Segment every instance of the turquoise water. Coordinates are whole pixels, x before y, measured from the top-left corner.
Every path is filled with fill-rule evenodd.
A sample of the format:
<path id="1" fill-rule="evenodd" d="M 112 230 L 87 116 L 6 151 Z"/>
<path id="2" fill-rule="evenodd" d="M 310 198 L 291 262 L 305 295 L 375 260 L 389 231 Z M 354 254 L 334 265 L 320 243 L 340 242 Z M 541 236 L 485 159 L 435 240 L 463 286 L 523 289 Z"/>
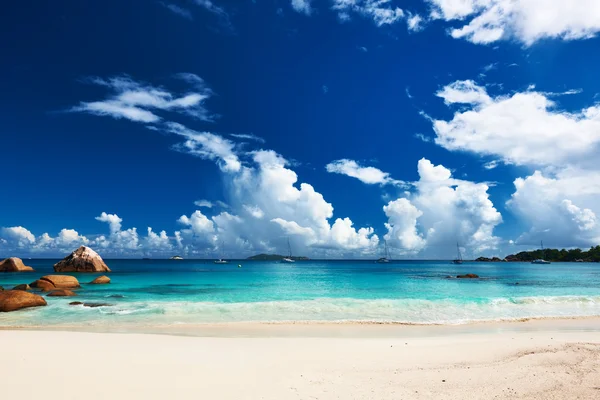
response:
<path id="1" fill-rule="evenodd" d="M 47 298 L 48 306 L 0 315 L 0 326 L 79 325 L 127 324 L 156 325 L 214 323 L 249 321 L 266 322 L 289 321 L 337 321 L 390 322 L 424 324 L 458 324 L 476 321 L 503 320 L 538 317 L 600 316 L 600 264 L 584 263 L 554 263 L 546 266 L 527 263 L 466 263 L 457 266 L 447 262 L 394 262 L 383 265 L 368 261 L 316 261 L 285 264 L 266 262 L 237 261 L 224 265 L 216 265 L 209 261 L 187 260 L 106 260 L 113 271 L 109 275 L 113 283 L 106 285 L 86 285 L 98 274 L 74 274 L 82 284 L 77 297 L 63 298 Z M 0 273 L 0 285 L 7 289 L 19 283 L 29 283 L 43 275 L 52 273 L 52 265 L 58 260 L 24 260 L 36 269 L 35 273 Z M 105 302 L 113 305 L 95 308 L 67 305 L 72 301 Z M 460 273 L 477 273 L 482 279 L 473 280 L 451 279 L 446 278 Z"/>

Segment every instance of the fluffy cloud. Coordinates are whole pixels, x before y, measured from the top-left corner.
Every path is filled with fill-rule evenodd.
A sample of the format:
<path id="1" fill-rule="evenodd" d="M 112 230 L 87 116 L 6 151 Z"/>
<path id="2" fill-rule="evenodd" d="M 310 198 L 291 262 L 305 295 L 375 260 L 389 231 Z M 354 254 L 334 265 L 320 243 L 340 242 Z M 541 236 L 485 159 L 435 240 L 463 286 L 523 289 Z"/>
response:
<path id="1" fill-rule="evenodd" d="M 497 248 L 501 240 L 492 233 L 494 229 L 503 219 L 489 198 L 488 185 L 484 183 L 478 183 L 452 178 L 451 171 L 441 165 L 435 166 L 428 160 L 423 158 L 418 163 L 419 181 L 413 183 L 416 190 L 397 200 L 389 202 L 383 209 L 388 218 L 386 239 L 392 248 L 398 248 L 402 254 L 416 254 L 427 250 L 427 256 L 448 257 L 452 254 L 454 243 L 458 242 L 472 254 L 480 254 Z"/>
<path id="2" fill-rule="evenodd" d="M 513 38 L 529 46 L 539 40 L 546 38 L 559 38 L 564 40 L 585 39 L 595 36 L 600 29 L 600 3 L 593 0 L 568 1 L 556 0 L 429 0 L 432 6 L 431 16 L 435 19 L 443 19 L 447 21 L 460 21 L 464 23 L 462 27 L 450 30 L 450 34 L 455 38 L 463 38 L 472 42 L 484 44 Z"/>
<path id="3" fill-rule="evenodd" d="M 449 121 L 433 120 L 433 127 L 437 137 L 434 142 L 449 150 L 458 150 L 499 157 L 505 162 L 521 165 L 552 165 L 570 163 L 579 163 L 586 159 L 595 158 L 600 140 L 600 106 L 593 106 L 574 112 L 560 110 L 547 94 L 530 90 L 502 96 L 493 97 L 488 94 L 486 88 L 478 85 L 471 80 L 454 82 L 436 93 L 449 105 L 459 104 L 464 107 Z"/>
<path id="4" fill-rule="evenodd" d="M 90 78 L 87 82 L 106 87 L 113 93 L 106 100 L 87 102 L 83 102 L 69 110 L 73 112 L 83 112 L 101 116 L 108 116 L 118 119 L 124 118 L 132 121 L 146 123 L 156 123 L 161 121 L 161 117 L 155 113 L 159 111 L 182 113 L 200 120 L 207 121 L 212 120 L 213 116 L 208 113 L 204 105 L 205 100 L 212 96 L 212 91 L 201 84 L 203 80 L 194 74 L 187 73 L 177 75 L 178 78 L 194 84 L 194 89 L 178 96 L 164 89 L 135 81 L 127 76 L 118 76 L 107 79 L 97 78 Z"/>
<path id="5" fill-rule="evenodd" d="M 597 220 L 597 216 L 600 210 L 597 200 L 600 195 L 600 172 L 594 171 L 584 171 L 571 168 L 566 168 L 552 177 L 546 176 L 540 170 L 525 178 L 517 178 L 514 183 L 515 191 L 506 205 L 518 215 L 522 222 L 529 226 L 529 230 L 524 233 L 517 239 L 516 243 L 529 245 L 536 244 L 542 239 L 547 245 L 585 247 L 600 244 L 600 226 Z"/>
<path id="6" fill-rule="evenodd" d="M 597 157 L 600 141 L 600 107 L 596 105 L 572 112 L 559 109 L 550 97 L 577 92 L 550 93 L 538 92 L 531 85 L 527 91 L 491 97 L 486 88 L 471 81 L 457 81 L 445 87 L 436 94 L 448 105 L 460 104 L 461 108 L 450 121 L 433 120 L 433 127 L 437 136 L 435 142 L 446 149 L 456 151 L 466 151 L 483 156 L 490 156 L 496 158 L 483 165 L 487 169 L 492 169 L 502 162 L 536 169 L 531 175 L 514 180 L 515 190 L 506 206 L 517 216 L 525 231 L 515 240 L 516 244 L 532 246 L 542 240 L 549 246 L 575 246 L 586 247 L 600 242 L 600 228 L 597 221 L 597 216 L 600 210 L 596 200 L 600 194 L 600 166 Z"/>
<path id="7" fill-rule="evenodd" d="M 294 10 L 298 12 L 303 13 L 307 15 L 310 15 L 312 10 L 310 4 L 310 0 L 291 0 L 291 5 Z"/>
<path id="8" fill-rule="evenodd" d="M 34 235 L 30 231 L 25 228 L 21 226 L 15 227 L 5 227 L 0 230 L 0 238 L 4 239 L 4 242 L 8 245 L 13 245 L 17 247 L 26 247 L 35 243 L 36 239 Z"/>
<path id="9" fill-rule="evenodd" d="M 389 173 L 380 170 L 374 167 L 366 167 L 359 165 L 356 161 L 345 159 L 341 159 L 332 162 L 326 165 L 326 170 L 331 173 L 343 174 L 357 179 L 366 184 L 393 185 L 404 185 L 404 182 L 392 179 Z"/>
<path id="10" fill-rule="evenodd" d="M 121 227 L 122 219 L 115 214 L 107 214 L 106 212 L 102 212 L 100 216 L 96 217 L 95 219 L 99 221 L 108 223 L 110 228 L 110 232 L 113 233 L 117 232 L 121 230 Z"/>
<path id="11" fill-rule="evenodd" d="M 338 12 L 338 15 L 341 21 L 350 20 L 350 13 L 356 13 L 364 17 L 372 19 L 375 24 L 380 27 L 384 25 L 389 25 L 404 19 L 405 15 L 403 10 L 390 4 L 393 0 L 333 0 L 332 9 Z"/>

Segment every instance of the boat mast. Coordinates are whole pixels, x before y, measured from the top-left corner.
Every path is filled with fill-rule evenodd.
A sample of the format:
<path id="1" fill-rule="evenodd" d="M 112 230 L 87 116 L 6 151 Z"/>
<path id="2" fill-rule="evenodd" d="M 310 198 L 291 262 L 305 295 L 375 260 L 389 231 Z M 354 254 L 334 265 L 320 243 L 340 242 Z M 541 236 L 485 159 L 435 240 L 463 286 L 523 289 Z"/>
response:
<path id="1" fill-rule="evenodd" d="M 287 238 L 288 250 L 288 256 L 291 260 L 292 254 L 291 246 L 290 244 L 289 237 Z"/>
<path id="2" fill-rule="evenodd" d="M 458 241 L 457 244 L 457 253 L 458 257 L 457 259 L 461 261 L 462 261 L 462 257 Z"/>

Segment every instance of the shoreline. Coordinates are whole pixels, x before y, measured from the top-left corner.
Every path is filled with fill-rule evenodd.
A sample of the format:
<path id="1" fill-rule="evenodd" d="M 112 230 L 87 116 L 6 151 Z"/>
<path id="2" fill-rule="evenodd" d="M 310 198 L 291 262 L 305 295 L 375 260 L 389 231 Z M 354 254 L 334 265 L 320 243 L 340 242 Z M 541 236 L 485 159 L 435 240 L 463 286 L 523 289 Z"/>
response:
<path id="1" fill-rule="evenodd" d="M 600 316 L 584 316 L 582 317 L 552 317 L 524 318 L 509 320 L 472 321 L 459 324 L 425 324 L 392 322 L 338 321 L 290 321 L 254 322 L 148 324 L 132 323 L 112 324 L 87 324 L 0 326 L 0 331 L 67 332 L 154 334 L 176 336 L 212 337 L 364 337 L 372 337 L 419 336 L 430 337 L 467 334 L 503 332 L 533 332 L 542 330 L 600 332 Z"/>

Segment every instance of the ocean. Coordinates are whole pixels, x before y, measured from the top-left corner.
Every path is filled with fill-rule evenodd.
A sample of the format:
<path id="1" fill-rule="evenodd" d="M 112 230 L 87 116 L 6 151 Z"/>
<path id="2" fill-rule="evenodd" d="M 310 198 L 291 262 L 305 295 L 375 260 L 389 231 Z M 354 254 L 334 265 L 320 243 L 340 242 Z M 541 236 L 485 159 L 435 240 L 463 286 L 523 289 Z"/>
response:
<path id="1" fill-rule="evenodd" d="M 454 265 L 447 261 L 393 261 L 388 264 L 378 264 L 371 261 L 309 261 L 290 264 L 241 260 L 222 265 L 202 260 L 105 260 L 113 272 L 107 275 L 113 280 L 109 285 L 87 285 L 97 274 L 74 274 L 82 285 L 77 297 L 47 298 L 48 306 L 0 314 L 0 326 L 36 327 L 141 325 L 148 326 L 242 322 L 356 322 L 422 324 L 461 324 L 479 321 L 514 320 L 528 318 L 600 316 L 600 263 L 554 263 L 546 266 L 527 263 L 490 263 L 466 262 L 461 265 Z M 35 269 L 34 273 L 0 273 L 0 285 L 7 289 L 21 283 L 29 283 L 44 275 L 53 273 L 52 265 L 59 260 L 23 260 Z M 112 305 L 94 308 L 68 305 L 73 301 L 110 303 Z M 462 273 L 476 273 L 481 279 L 465 279 L 447 278 Z"/>

